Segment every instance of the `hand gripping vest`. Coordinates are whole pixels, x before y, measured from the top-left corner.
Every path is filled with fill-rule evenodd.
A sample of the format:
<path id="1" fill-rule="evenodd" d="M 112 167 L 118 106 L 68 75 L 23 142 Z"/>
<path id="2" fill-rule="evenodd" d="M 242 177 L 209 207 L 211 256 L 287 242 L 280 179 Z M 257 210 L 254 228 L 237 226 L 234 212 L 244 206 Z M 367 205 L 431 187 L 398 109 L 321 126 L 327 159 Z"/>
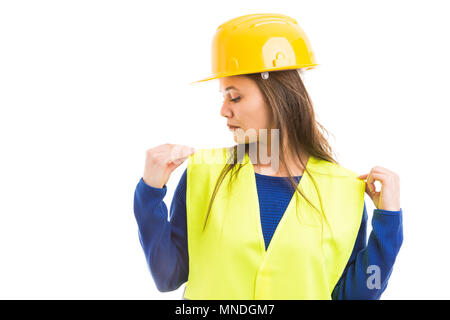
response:
<path id="1" fill-rule="evenodd" d="M 331 294 L 345 268 L 353 249 L 361 222 L 364 203 L 365 183 L 357 178 L 357 174 L 339 165 L 310 156 L 305 167 L 311 172 L 321 195 L 323 211 L 329 224 L 322 222 L 321 214 L 313 208 L 296 192 L 292 198 L 266 250 L 261 225 L 257 190 L 253 165 L 247 153 L 231 189 L 227 187 L 230 176 L 228 172 L 218 191 L 210 212 L 205 230 L 203 228 L 210 199 L 217 179 L 230 154 L 230 148 L 199 149 L 188 158 L 186 199 L 189 266 L 189 274 L 183 298 L 196 299 L 331 299 Z M 313 181 L 305 170 L 299 182 L 300 189 L 317 208 L 321 208 L 319 197 L 314 187 Z"/>

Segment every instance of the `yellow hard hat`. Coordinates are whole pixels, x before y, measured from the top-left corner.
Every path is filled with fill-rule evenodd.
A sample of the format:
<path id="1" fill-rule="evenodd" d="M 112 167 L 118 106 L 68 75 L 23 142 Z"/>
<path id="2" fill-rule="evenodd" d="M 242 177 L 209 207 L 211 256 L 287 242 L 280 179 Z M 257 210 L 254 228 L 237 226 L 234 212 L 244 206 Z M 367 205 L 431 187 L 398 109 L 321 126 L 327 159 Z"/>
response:
<path id="1" fill-rule="evenodd" d="M 192 84 L 228 76 L 261 72 L 266 72 L 265 77 L 269 71 L 292 69 L 300 69 L 307 70 L 317 66 L 308 38 L 295 19 L 281 14 L 250 14 L 231 19 L 220 25 L 217 29 L 212 42 L 212 74 L 206 78 L 189 83 Z"/>

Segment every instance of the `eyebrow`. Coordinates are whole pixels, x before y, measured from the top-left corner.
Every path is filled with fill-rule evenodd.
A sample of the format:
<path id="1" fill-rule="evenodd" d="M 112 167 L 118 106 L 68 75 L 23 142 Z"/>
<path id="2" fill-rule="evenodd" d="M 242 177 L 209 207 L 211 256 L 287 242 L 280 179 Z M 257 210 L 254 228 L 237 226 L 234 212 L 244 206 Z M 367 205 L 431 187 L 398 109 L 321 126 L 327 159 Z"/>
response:
<path id="1" fill-rule="evenodd" d="M 227 87 L 224 91 L 225 91 L 225 92 L 230 90 L 233 89 L 239 91 L 236 87 L 232 86 Z M 221 92 L 223 91 L 219 89 L 219 92 Z"/>

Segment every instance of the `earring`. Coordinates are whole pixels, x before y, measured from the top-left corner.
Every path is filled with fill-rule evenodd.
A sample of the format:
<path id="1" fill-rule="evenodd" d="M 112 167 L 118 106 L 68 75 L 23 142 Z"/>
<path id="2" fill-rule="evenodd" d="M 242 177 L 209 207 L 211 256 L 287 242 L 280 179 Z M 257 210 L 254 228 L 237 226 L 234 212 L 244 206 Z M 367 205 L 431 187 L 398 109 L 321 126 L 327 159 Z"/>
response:
<path id="1" fill-rule="evenodd" d="M 263 79 L 268 79 L 269 77 L 269 73 L 267 72 L 263 72 L 262 71 L 261 76 Z"/>

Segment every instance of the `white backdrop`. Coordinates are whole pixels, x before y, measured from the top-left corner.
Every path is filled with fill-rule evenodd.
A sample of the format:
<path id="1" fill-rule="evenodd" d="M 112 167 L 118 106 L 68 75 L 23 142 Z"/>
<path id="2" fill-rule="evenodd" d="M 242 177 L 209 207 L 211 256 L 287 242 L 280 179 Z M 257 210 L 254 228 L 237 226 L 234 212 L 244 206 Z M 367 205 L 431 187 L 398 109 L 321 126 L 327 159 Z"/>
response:
<path id="1" fill-rule="evenodd" d="M 449 158 L 448 139 L 450 52 L 448 37 L 450 26 L 445 1 L 226 1 L 27 1 L 0 1 L 0 299 L 180 299 L 185 285 L 173 292 L 161 293 L 156 289 L 139 242 L 133 210 L 134 189 L 142 174 L 146 149 L 165 143 L 184 144 L 197 148 L 220 147 L 235 144 L 221 115 L 218 80 L 192 85 L 188 83 L 210 75 L 210 43 L 217 27 L 228 19 L 251 13 L 283 13 L 295 18 L 308 35 L 320 67 L 306 73 L 305 80 L 319 120 L 334 136 L 330 140 L 343 166 L 362 174 L 377 164 L 399 173 L 401 180 L 401 205 L 404 211 L 404 241 L 383 299 L 449 299 L 449 269 L 448 238 L 450 218 L 445 196 L 450 178 L 445 162 Z M 168 207 L 179 179 L 186 166 L 185 162 L 171 176 L 165 201 Z M 366 194 L 370 220 L 375 206 Z"/>

